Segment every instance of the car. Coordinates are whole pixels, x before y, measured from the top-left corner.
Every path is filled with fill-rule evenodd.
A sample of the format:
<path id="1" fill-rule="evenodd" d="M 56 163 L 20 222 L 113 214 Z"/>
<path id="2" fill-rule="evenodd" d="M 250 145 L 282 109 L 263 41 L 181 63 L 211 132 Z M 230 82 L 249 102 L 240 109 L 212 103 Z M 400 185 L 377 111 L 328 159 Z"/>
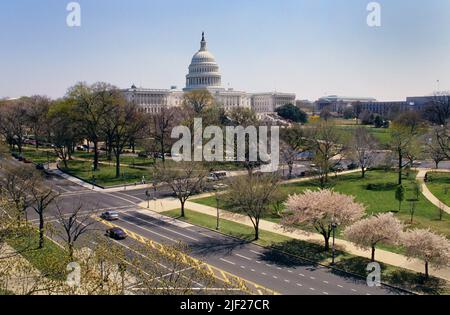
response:
<path id="1" fill-rule="evenodd" d="M 44 170 L 45 168 L 43 164 L 39 163 L 40 164 L 36 164 L 36 170 Z"/>
<path id="2" fill-rule="evenodd" d="M 348 170 L 356 170 L 354 169 L 358 168 L 358 164 L 357 164 L 353 162 L 353 163 L 348 164 L 347 167 Z"/>
<path id="3" fill-rule="evenodd" d="M 99 216 L 103 219 L 109 221 L 114 221 L 119 219 L 119 214 L 117 212 L 111 211 L 108 211 L 104 212 Z"/>
<path id="4" fill-rule="evenodd" d="M 117 227 L 115 227 L 106 231 L 106 236 L 116 240 L 123 240 L 127 238 L 128 236 L 126 232 L 122 229 Z"/>

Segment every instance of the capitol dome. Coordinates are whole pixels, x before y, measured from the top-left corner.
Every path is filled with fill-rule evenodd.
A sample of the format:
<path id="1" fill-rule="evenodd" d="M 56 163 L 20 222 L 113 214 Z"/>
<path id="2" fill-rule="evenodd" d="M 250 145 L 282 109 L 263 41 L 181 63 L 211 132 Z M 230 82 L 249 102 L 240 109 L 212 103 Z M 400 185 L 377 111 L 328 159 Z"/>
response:
<path id="1" fill-rule="evenodd" d="M 207 44 L 203 32 L 202 36 L 201 47 L 199 51 L 193 56 L 191 63 L 189 67 L 189 73 L 186 77 L 186 86 L 185 90 L 208 89 L 221 87 L 221 75 L 219 71 L 219 67 L 216 62 L 215 58 L 207 49 Z"/>

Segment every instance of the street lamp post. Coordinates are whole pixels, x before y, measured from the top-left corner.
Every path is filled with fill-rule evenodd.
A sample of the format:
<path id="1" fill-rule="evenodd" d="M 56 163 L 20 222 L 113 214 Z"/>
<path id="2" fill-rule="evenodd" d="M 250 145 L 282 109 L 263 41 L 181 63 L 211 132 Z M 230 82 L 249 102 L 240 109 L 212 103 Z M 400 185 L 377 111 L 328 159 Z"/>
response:
<path id="1" fill-rule="evenodd" d="M 218 231 L 220 228 L 220 221 L 219 204 L 219 196 L 217 188 L 215 193 L 216 205 L 216 209 L 217 213 L 216 230 Z"/>
<path id="2" fill-rule="evenodd" d="M 337 226 L 337 224 L 336 223 L 332 223 L 332 234 L 333 232 L 332 238 L 333 236 L 332 245 L 332 263 L 330 264 L 334 265 L 335 263 L 335 233 Z"/>

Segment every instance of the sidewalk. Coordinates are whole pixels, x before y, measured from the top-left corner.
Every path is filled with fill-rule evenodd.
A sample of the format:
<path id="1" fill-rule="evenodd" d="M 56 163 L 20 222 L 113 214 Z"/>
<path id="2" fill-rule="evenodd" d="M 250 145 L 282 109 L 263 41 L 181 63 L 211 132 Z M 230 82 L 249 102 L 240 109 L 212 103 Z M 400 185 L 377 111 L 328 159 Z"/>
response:
<path id="1" fill-rule="evenodd" d="M 376 256 L 377 261 L 421 273 L 424 273 L 424 263 L 419 260 L 408 260 L 405 256 L 380 249 L 377 249 Z M 260 220 L 260 229 L 278 234 L 295 239 L 310 242 L 323 242 L 323 238 L 320 234 L 314 233 L 309 233 L 299 230 L 292 232 L 285 231 L 281 225 L 265 220 Z M 154 211 L 158 213 L 173 210 L 180 208 L 180 203 L 177 199 L 171 198 L 166 199 L 161 199 L 150 203 L 150 210 Z M 344 240 L 336 239 L 336 245 L 348 253 L 370 259 L 371 255 L 370 251 L 365 251 L 358 248 L 350 242 Z M 221 218 L 237 223 L 252 227 L 253 226 L 250 220 L 247 216 L 236 214 L 223 210 L 219 210 Z M 187 201 L 184 208 L 215 217 L 218 209 L 188 201 Z M 438 270 L 431 269 L 430 274 L 437 277 L 450 281 L 450 268 Z M 147 208 L 147 202 L 139 204 L 143 208 Z"/>
<path id="2" fill-rule="evenodd" d="M 425 175 L 430 172 L 442 172 L 449 173 L 450 171 L 448 170 L 425 169 L 424 169 L 419 169 L 419 171 L 417 177 L 416 176 L 417 181 L 421 184 L 422 192 L 422 193 L 425 197 L 427 199 L 437 207 L 443 209 L 446 213 L 450 214 L 450 208 L 441 201 L 435 196 L 434 196 L 428 188 L 425 182 Z"/>

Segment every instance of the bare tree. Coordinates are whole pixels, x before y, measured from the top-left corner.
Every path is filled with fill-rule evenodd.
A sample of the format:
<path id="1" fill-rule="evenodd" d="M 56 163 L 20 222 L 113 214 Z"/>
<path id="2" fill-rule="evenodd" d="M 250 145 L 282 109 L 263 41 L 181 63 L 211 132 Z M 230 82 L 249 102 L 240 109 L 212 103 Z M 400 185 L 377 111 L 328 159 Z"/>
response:
<path id="1" fill-rule="evenodd" d="M 213 105 L 214 101 L 214 100 L 210 92 L 206 90 L 196 90 L 189 92 L 184 95 L 183 104 L 186 107 L 193 110 L 197 115 L 201 114 L 206 108 Z"/>
<path id="2" fill-rule="evenodd" d="M 391 131 L 391 138 L 390 145 L 392 149 L 396 154 L 398 158 L 398 184 L 401 185 L 402 183 L 402 177 L 403 169 L 409 164 L 404 164 L 403 161 L 406 155 L 414 149 L 416 142 L 417 137 L 424 132 L 424 126 L 422 121 L 418 113 L 408 112 L 403 114 L 392 124 Z"/>
<path id="3" fill-rule="evenodd" d="M 288 167 L 289 172 L 288 177 L 289 179 L 292 178 L 294 164 L 296 163 L 298 153 L 288 144 L 286 142 L 282 142 L 280 146 L 280 153 L 281 161 L 287 165 Z"/>
<path id="4" fill-rule="evenodd" d="M 151 120 L 150 133 L 152 138 L 159 144 L 159 148 L 163 162 L 165 162 L 165 154 L 169 144 L 171 140 L 170 138 L 172 129 L 176 123 L 176 110 L 172 108 L 164 107 L 161 110 L 161 111 L 151 116 Z"/>
<path id="5" fill-rule="evenodd" d="M 39 218 L 39 249 L 43 248 L 44 243 L 45 225 L 45 215 L 49 207 L 59 196 L 59 195 L 50 188 L 39 187 L 33 186 L 30 191 L 33 201 L 30 207 L 38 214 Z"/>
<path id="6" fill-rule="evenodd" d="M 47 116 L 51 103 L 51 99 L 45 96 L 38 95 L 34 95 L 27 99 L 28 104 L 26 119 L 30 129 L 33 132 L 36 144 L 35 145 L 37 150 L 39 147 L 39 143 L 45 131 L 47 120 Z"/>
<path id="7" fill-rule="evenodd" d="M 365 178 L 366 170 L 373 165 L 376 157 L 376 152 L 375 152 L 378 143 L 365 127 L 360 127 L 356 129 L 348 147 L 349 147 L 350 155 L 359 165 L 361 169 L 362 174 L 362 178 Z"/>
<path id="8" fill-rule="evenodd" d="M 255 232 L 255 240 L 259 240 L 259 229 L 260 221 L 270 210 L 270 206 L 279 186 L 279 179 L 277 175 L 273 174 L 269 174 L 259 176 L 255 175 L 241 176 L 231 179 L 229 185 L 229 190 L 224 196 L 225 202 L 237 212 L 247 215 L 252 222 Z"/>
<path id="9" fill-rule="evenodd" d="M 448 120 L 450 117 L 450 91 L 448 92 L 439 92 L 434 94 L 431 101 L 426 105 L 424 112 L 425 117 L 430 121 L 438 125 L 443 125 L 447 124 Z"/>
<path id="10" fill-rule="evenodd" d="M 435 127 L 427 136 L 425 153 L 434 161 L 436 169 L 438 169 L 440 163 L 448 158 L 447 154 L 440 142 L 440 141 L 445 135 L 445 127 Z"/>
<path id="11" fill-rule="evenodd" d="M 208 173 L 203 169 L 199 163 L 191 162 L 180 162 L 173 166 L 167 168 L 165 164 L 159 165 L 155 165 L 154 171 L 154 175 L 156 179 L 167 184 L 171 189 L 177 199 L 179 199 L 181 206 L 181 217 L 185 217 L 185 204 L 188 199 L 202 190 L 204 181 Z"/>
<path id="12" fill-rule="evenodd" d="M 325 250 L 329 251 L 329 240 L 334 227 L 344 227 L 358 220 L 363 216 L 365 209 L 363 205 L 355 202 L 354 197 L 337 193 L 331 190 L 312 191 L 308 190 L 301 194 L 291 195 L 286 202 L 287 211 L 283 217 L 282 224 L 285 228 L 290 229 L 294 228 L 303 223 L 307 224 L 313 228 L 324 237 L 325 245 Z"/>
<path id="13" fill-rule="evenodd" d="M 343 138 L 341 133 L 332 123 L 326 122 L 321 122 L 310 130 L 309 131 L 310 147 L 314 154 L 314 161 L 318 167 L 319 178 L 321 187 L 324 187 L 328 181 L 328 177 L 331 170 L 334 167 L 338 164 L 342 158 L 341 154 L 346 150 L 345 146 L 343 144 Z"/>
<path id="14" fill-rule="evenodd" d="M 22 150 L 26 135 L 27 131 L 27 112 L 28 104 L 25 98 L 20 99 L 7 102 L 0 107 L 0 133 L 3 135 L 12 150 L 16 145 L 18 150 L 19 154 L 22 154 Z"/>
<path id="15" fill-rule="evenodd" d="M 344 236 L 359 247 L 364 249 L 371 248 L 371 260 L 375 262 L 375 251 L 378 244 L 382 242 L 386 244 L 397 244 L 401 236 L 403 228 L 403 224 L 390 213 L 386 213 L 373 216 L 370 217 L 357 222 L 345 229 Z"/>
<path id="16" fill-rule="evenodd" d="M 82 213 L 82 203 L 74 207 L 70 213 L 65 213 L 57 202 L 56 205 L 57 213 L 56 218 L 64 231 L 61 235 L 65 242 L 67 246 L 69 254 L 70 259 L 73 260 L 74 256 L 74 248 L 75 244 L 80 237 L 85 234 L 92 230 L 92 227 L 95 223 L 91 216 L 93 212 L 89 212 L 85 214 Z"/>

